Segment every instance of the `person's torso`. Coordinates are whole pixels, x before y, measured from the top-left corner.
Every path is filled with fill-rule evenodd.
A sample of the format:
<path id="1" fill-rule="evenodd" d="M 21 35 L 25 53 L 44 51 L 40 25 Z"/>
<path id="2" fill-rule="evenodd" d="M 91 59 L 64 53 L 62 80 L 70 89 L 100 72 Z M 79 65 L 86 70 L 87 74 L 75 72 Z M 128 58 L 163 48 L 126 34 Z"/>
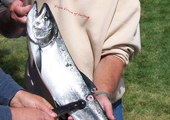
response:
<path id="1" fill-rule="evenodd" d="M 37 0 L 38 6 L 39 11 L 44 3 L 47 3 L 49 6 L 55 19 L 58 26 L 61 34 L 70 54 L 78 68 L 81 71 L 85 74 L 92 80 L 94 70 L 98 63 L 101 57 L 102 49 L 103 44 L 107 36 L 107 32 L 113 16 L 117 3 L 116 5 L 117 0 L 107 0 L 105 1 L 101 0 L 97 0 L 93 1 L 89 0 L 85 1 L 79 0 L 74 1 L 74 0 L 69 1 L 67 0 L 55 0 L 57 1 L 49 0 L 47 1 L 43 0 Z"/>

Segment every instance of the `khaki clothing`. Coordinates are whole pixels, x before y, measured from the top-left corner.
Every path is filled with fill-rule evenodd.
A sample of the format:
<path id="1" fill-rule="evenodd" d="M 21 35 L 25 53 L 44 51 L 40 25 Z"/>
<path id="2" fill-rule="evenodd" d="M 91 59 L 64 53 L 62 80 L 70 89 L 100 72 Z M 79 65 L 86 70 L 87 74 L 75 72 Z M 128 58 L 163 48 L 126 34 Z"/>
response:
<path id="1" fill-rule="evenodd" d="M 81 71 L 93 81 L 93 75 L 94 71 L 102 56 L 109 55 L 113 55 L 119 58 L 127 65 L 132 58 L 139 52 L 141 47 L 140 40 L 139 26 L 140 12 L 140 4 L 139 0 L 84 0 L 86 1 L 79 0 L 54 0 L 37 0 L 39 10 L 44 2 L 48 4 L 52 12 L 58 26 L 61 34 L 70 54 L 79 70 Z M 32 58 L 30 57 L 28 60 L 26 70 L 26 75 L 25 79 L 27 88 L 30 91 L 41 95 L 46 98 L 46 89 L 42 87 L 43 85 L 34 65 Z M 125 89 L 123 79 L 120 78 L 119 84 L 116 90 L 112 95 L 112 101 L 113 103 L 118 100 L 124 95 Z M 30 54 L 30 48 L 28 44 L 28 50 Z"/>

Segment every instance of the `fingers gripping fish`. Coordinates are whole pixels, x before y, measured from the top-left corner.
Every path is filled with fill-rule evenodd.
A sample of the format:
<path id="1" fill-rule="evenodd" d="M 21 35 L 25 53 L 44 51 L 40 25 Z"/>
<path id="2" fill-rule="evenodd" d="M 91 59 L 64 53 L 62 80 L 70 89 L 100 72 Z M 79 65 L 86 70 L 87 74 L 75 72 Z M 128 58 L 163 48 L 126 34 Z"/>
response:
<path id="1" fill-rule="evenodd" d="M 93 95 L 92 92 L 97 89 L 91 81 L 82 73 L 78 70 L 71 57 L 65 45 L 56 23 L 52 14 L 47 4 L 45 2 L 38 14 L 37 7 L 37 3 L 35 2 L 27 17 L 27 25 L 28 41 L 30 45 L 31 49 L 31 54 L 34 60 L 36 67 L 43 82 L 49 91 L 54 100 L 58 106 L 63 106 L 70 103 L 80 100 L 86 101 L 86 105 L 83 109 L 77 110 L 72 110 L 68 113 L 76 120 L 108 120 L 98 102 Z"/>

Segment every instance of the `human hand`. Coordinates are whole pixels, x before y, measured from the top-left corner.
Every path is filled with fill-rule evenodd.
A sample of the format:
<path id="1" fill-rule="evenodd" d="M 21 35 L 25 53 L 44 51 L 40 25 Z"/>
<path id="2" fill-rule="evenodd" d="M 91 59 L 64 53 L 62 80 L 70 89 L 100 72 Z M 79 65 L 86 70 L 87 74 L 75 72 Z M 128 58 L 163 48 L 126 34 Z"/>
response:
<path id="1" fill-rule="evenodd" d="M 60 120 L 57 118 L 53 117 L 42 111 L 34 108 L 28 108 L 22 107 L 16 108 L 10 107 L 12 115 L 12 120 Z"/>
<path id="2" fill-rule="evenodd" d="M 115 120 L 114 116 L 113 115 L 113 110 L 112 105 L 110 101 L 106 95 L 101 94 L 96 96 L 95 96 L 102 108 L 106 114 L 106 115 L 109 120 Z M 69 115 L 68 120 L 74 120 L 72 116 L 70 116 Z"/>
<path id="3" fill-rule="evenodd" d="M 74 120 L 72 116 L 70 116 L 69 115 L 68 120 Z"/>
<path id="4" fill-rule="evenodd" d="M 27 15 L 31 8 L 31 5 L 28 5 L 24 6 L 23 0 L 14 0 L 10 7 L 11 18 L 17 26 L 25 26 L 27 17 L 26 15 Z"/>
<path id="5" fill-rule="evenodd" d="M 43 112 L 47 114 L 52 117 L 57 117 L 57 116 L 52 110 L 53 108 L 51 104 L 47 102 L 44 98 L 41 97 L 27 92 L 22 90 L 19 90 L 14 96 L 10 102 L 9 106 L 15 108 L 17 107 L 18 108 L 20 112 L 20 109 L 18 107 L 27 108 L 31 108 L 33 109 L 33 111 L 38 112 L 40 112 L 40 111 Z M 26 112 L 30 113 L 31 111 L 26 109 L 26 111 L 24 108 L 25 112 Z M 41 111 L 34 110 L 34 109 L 37 109 Z M 32 114 L 34 114 L 33 112 Z"/>
<path id="6" fill-rule="evenodd" d="M 95 96 L 102 108 L 106 114 L 106 116 L 107 116 L 109 120 L 115 120 L 115 119 L 113 115 L 113 110 L 112 105 L 110 101 L 106 95 L 101 94 L 96 96 Z"/>

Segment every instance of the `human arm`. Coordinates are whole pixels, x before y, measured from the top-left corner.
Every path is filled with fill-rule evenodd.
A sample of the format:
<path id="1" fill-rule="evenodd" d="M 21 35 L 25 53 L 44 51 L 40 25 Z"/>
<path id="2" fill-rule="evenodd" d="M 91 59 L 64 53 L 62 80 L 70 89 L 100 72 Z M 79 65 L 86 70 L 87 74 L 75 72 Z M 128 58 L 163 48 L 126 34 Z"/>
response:
<path id="1" fill-rule="evenodd" d="M 46 100 L 41 97 L 27 92 L 12 79 L 10 75 L 4 73 L 0 67 L 0 105 L 1 103 L 0 110 L 0 118 L 8 119 L 9 120 L 13 118 L 11 117 L 22 117 L 23 120 L 23 117 L 32 117 L 30 116 L 37 118 L 48 118 L 53 119 L 57 116 L 56 115 L 55 113 L 54 115 L 51 109 L 53 108 Z M 37 115 L 35 114 L 36 112 L 37 114 Z M 37 116 L 34 116 L 35 115 Z"/>
<path id="2" fill-rule="evenodd" d="M 12 115 L 12 119 L 15 120 L 25 120 L 29 119 L 33 120 L 42 119 L 42 120 L 46 119 L 50 120 L 54 120 L 57 116 L 56 114 L 52 112 L 53 107 L 43 98 L 39 96 L 32 94 L 22 90 L 21 90 L 17 92 L 10 102 L 10 107 Z"/>
<path id="3" fill-rule="evenodd" d="M 14 0 L 10 7 L 10 8 L 2 4 L 0 7 L 0 33 L 6 37 L 11 38 L 15 37 L 19 37 L 23 35 L 25 35 L 26 21 L 26 15 L 29 11 L 31 9 L 31 5 L 23 6 L 23 1 L 21 0 Z"/>
<path id="4" fill-rule="evenodd" d="M 123 70 L 124 64 L 120 59 L 112 55 L 107 55 L 102 58 L 97 66 L 97 67 L 94 73 L 93 81 L 96 86 L 98 89 L 98 91 L 95 91 L 94 94 L 100 92 L 105 92 L 109 94 L 111 97 L 111 93 L 116 89 L 121 75 Z M 112 104 L 106 95 L 100 94 L 102 95 L 99 95 L 95 96 L 99 102 L 101 106 L 106 113 L 106 114 L 109 119 L 110 120 L 115 120 L 113 116 L 113 113 Z M 69 120 L 73 120 L 73 119 L 70 115 Z"/>
<path id="5" fill-rule="evenodd" d="M 51 104 L 48 103 L 45 99 L 41 97 L 27 92 L 22 90 L 19 90 L 14 96 L 11 100 L 9 105 L 12 113 L 12 118 L 15 119 L 23 119 L 21 120 L 28 118 L 32 119 L 39 118 L 44 119 L 46 118 L 50 119 L 48 120 L 53 119 L 58 116 L 53 112 L 52 111 L 53 108 Z M 21 112 L 21 111 L 23 111 L 22 115 Z"/>
<path id="6" fill-rule="evenodd" d="M 119 80 L 123 70 L 124 64 L 120 59 L 112 55 L 107 55 L 102 58 L 96 68 L 95 73 L 94 71 L 94 76 L 93 81 L 94 79 L 94 84 L 97 86 L 98 90 L 99 91 L 95 91 L 95 93 L 100 92 L 100 91 L 108 93 L 110 96 L 115 89 L 116 89 L 119 82 Z M 110 101 L 106 95 L 100 94 L 102 95 L 97 95 L 96 97 L 103 109 L 106 113 L 107 117 L 112 120 L 114 120 L 113 116 L 113 112 L 112 105 Z"/>
<path id="7" fill-rule="evenodd" d="M 139 23 L 140 15 L 140 4 L 138 0 L 132 0 L 130 1 L 122 0 L 118 2 L 115 14 L 114 15 L 109 27 L 106 38 L 103 45 L 102 54 L 102 58 L 99 62 L 95 70 L 94 75 L 94 82 L 99 90 L 99 91 L 103 91 L 107 93 L 111 96 L 112 100 L 113 103 L 121 98 L 124 92 L 124 86 L 121 80 L 120 79 L 123 69 L 123 67 L 127 65 L 132 58 L 139 52 L 141 46 L 140 45 Z M 107 116 L 111 116 L 111 114 L 113 114 L 111 103 L 108 99 L 106 95 L 97 95 L 96 97 L 103 108 L 107 115 Z"/>
<path id="8" fill-rule="evenodd" d="M 23 89 L 23 88 L 14 82 L 10 75 L 4 73 L 2 69 L 0 67 L 0 118 L 3 120 L 11 120 L 12 118 L 10 107 L 8 105 L 10 101 L 15 94 L 18 90 Z"/>
<path id="9" fill-rule="evenodd" d="M 54 118 L 56 117 L 53 117 L 42 111 L 34 108 L 20 108 L 22 107 L 16 108 L 3 105 L 0 105 L 0 116 L 1 120 L 58 120 Z"/>

